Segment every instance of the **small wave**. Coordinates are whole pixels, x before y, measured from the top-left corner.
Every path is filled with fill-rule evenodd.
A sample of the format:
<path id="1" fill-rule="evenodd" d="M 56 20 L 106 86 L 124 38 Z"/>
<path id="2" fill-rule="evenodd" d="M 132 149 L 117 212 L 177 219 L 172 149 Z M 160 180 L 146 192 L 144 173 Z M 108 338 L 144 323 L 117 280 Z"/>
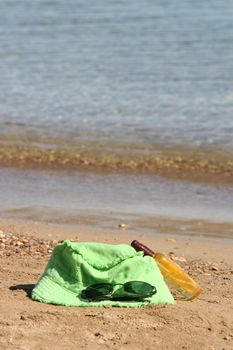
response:
<path id="1" fill-rule="evenodd" d="M 4 140 L 0 144 L 0 165 L 5 166 L 5 165 L 29 167 L 71 169 L 87 168 L 85 169 L 125 170 L 135 172 L 153 173 L 160 174 L 165 173 L 174 174 L 202 174 L 206 175 L 210 174 L 221 175 L 227 179 L 232 178 L 233 172 L 233 159 L 231 155 L 227 156 L 208 150 L 189 149 L 184 146 L 173 148 L 169 148 L 153 145 L 148 146 L 144 145 L 122 144 L 116 144 L 108 142 L 75 142 L 66 143 L 62 142 L 57 144 L 42 144 L 37 140 L 24 142 L 19 140 L 12 142 Z"/>

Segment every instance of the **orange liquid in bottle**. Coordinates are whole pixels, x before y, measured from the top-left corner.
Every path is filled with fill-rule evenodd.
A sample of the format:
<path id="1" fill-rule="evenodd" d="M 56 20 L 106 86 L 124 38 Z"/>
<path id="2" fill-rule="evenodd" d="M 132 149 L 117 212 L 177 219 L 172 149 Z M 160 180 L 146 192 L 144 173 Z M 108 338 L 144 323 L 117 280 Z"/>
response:
<path id="1" fill-rule="evenodd" d="M 155 260 L 169 288 L 173 288 L 177 292 L 182 295 L 185 300 L 191 300 L 195 298 L 200 294 L 202 290 L 198 285 L 180 266 L 176 264 L 164 255 L 160 253 L 156 253 L 147 247 L 135 240 L 130 244 L 138 251 L 143 251 L 145 255 L 152 256 Z"/>

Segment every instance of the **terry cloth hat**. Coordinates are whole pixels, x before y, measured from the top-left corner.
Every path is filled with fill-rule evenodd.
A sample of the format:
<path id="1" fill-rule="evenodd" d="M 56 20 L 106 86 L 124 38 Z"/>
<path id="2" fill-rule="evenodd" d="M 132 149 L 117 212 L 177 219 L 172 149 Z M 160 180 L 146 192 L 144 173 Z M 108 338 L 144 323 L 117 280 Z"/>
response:
<path id="1" fill-rule="evenodd" d="M 142 252 L 137 252 L 129 245 L 124 244 L 116 245 L 89 242 L 83 243 L 75 243 L 67 240 L 59 244 L 55 247 L 45 270 L 43 274 L 32 291 L 32 299 L 46 303 L 68 306 L 106 306 L 110 305 L 115 306 L 143 306 L 149 304 L 174 304 L 174 300 L 166 284 L 154 259 L 149 256 L 144 257 Z M 156 287 L 157 293 L 145 301 L 124 301 L 108 300 L 91 302 L 81 297 L 81 291 L 91 285 L 97 283 L 108 283 L 117 284 L 135 280 L 146 282 Z"/>

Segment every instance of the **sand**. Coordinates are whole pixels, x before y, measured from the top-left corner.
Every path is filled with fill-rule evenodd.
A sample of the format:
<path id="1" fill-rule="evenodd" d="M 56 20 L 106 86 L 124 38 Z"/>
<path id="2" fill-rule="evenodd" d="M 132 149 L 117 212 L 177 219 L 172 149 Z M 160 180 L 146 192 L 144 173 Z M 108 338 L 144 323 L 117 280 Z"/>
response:
<path id="1" fill-rule="evenodd" d="M 35 253 L 36 249 L 29 253 L 20 246 L 0 246 L 0 349 L 44 349 L 174 349 L 209 349 L 228 350 L 233 349 L 233 245 L 232 241 L 216 240 L 197 238 L 162 236 L 148 236 L 123 230 L 116 227 L 111 230 L 85 226 L 57 226 L 49 224 L 0 220 L 0 229 L 4 234 L 11 233 L 17 237 L 24 236 L 49 241 L 52 245 Z M 200 298 L 190 302 L 178 300 L 175 306 L 151 306 L 144 308 L 79 308 L 48 305 L 30 300 L 30 291 L 43 271 L 51 253 L 51 246 L 61 239 L 73 239 L 79 241 L 90 241 L 114 243 L 129 243 L 134 239 L 138 239 L 152 248 L 168 254 L 189 271 L 202 287 L 203 291 Z"/>

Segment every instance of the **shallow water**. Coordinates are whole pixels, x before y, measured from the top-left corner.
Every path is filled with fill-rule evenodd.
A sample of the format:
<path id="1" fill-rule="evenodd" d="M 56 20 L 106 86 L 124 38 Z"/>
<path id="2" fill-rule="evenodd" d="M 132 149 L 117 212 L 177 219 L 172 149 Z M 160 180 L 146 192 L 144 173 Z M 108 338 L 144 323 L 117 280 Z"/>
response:
<path id="1" fill-rule="evenodd" d="M 130 175 L 82 172 L 19 170 L 4 168 L 0 170 L 0 184 L 1 200 L 0 205 L 1 217 L 39 221 L 61 224 L 75 224 L 98 225 L 102 227 L 117 227 L 119 223 L 126 223 L 129 229 L 151 234 L 164 233 L 224 237 L 233 238 L 233 186 L 189 182 L 153 176 Z"/>

